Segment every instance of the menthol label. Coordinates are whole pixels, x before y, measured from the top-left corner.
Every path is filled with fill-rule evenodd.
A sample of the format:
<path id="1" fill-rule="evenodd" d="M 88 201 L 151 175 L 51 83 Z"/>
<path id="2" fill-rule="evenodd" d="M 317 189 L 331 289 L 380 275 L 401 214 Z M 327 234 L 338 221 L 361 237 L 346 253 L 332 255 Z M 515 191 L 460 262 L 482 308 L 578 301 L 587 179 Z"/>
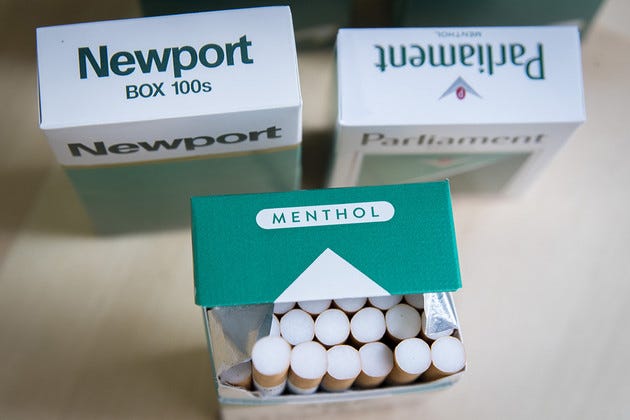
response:
<path id="1" fill-rule="evenodd" d="M 327 205 L 265 209 L 260 211 L 256 217 L 257 225 L 264 229 L 276 229 L 310 227 L 347 224 L 388 222 L 394 215 L 395 210 L 393 205 L 385 200 L 376 202 L 350 203 Z"/>

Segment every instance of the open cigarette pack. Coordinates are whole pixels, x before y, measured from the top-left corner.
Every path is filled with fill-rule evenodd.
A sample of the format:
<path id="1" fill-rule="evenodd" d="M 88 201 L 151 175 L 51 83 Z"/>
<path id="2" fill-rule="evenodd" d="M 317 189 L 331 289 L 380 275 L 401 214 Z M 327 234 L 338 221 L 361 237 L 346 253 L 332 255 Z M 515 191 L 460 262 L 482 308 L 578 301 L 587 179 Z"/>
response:
<path id="1" fill-rule="evenodd" d="M 223 408 L 277 406 L 293 403 L 329 403 L 432 390 L 454 384 L 466 367 L 459 325 L 451 293 L 461 287 L 448 180 L 441 182 L 192 198 L 192 231 L 195 283 L 195 302 L 202 307 L 218 398 Z"/>
<path id="2" fill-rule="evenodd" d="M 300 178 L 301 102 L 295 45 L 290 9 L 282 6 L 64 25 L 37 29 L 37 43 L 40 123 L 59 162 L 64 168 L 85 206 L 97 231 L 107 233 L 185 226 L 189 222 L 189 198 L 196 195 L 292 190 L 298 187 Z"/>
<path id="3" fill-rule="evenodd" d="M 549 162 L 571 134 L 585 119 L 579 32 L 575 26 L 549 27 L 408 28 L 344 29 L 339 31 L 336 45 L 338 100 L 338 111 L 334 157 L 329 178 L 329 186 L 376 185 L 427 181 L 449 178 L 454 192 L 508 194 L 521 192 Z"/>

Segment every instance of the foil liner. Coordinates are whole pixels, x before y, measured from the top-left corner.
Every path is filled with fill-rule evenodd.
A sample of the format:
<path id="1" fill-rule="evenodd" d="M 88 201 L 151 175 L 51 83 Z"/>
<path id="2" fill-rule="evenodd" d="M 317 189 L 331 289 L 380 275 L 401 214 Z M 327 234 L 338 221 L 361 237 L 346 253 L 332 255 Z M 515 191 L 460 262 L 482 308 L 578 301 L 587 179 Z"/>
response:
<path id="1" fill-rule="evenodd" d="M 426 325 L 423 325 L 423 329 L 426 333 L 431 335 L 436 334 L 453 329 L 459 329 L 459 324 L 453 300 L 452 294 L 447 292 L 440 292 L 438 293 L 428 293 L 424 294 L 424 303 L 425 319 Z"/>
<path id="2" fill-rule="evenodd" d="M 210 343 L 212 350 L 212 358 L 216 373 L 219 375 L 231 367 L 249 360 L 254 343 L 261 337 L 269 335 L 273 313 L 273 304 L 258 304 L 252 305 L 217 307 L 207 310 L 207 315 Z"/>

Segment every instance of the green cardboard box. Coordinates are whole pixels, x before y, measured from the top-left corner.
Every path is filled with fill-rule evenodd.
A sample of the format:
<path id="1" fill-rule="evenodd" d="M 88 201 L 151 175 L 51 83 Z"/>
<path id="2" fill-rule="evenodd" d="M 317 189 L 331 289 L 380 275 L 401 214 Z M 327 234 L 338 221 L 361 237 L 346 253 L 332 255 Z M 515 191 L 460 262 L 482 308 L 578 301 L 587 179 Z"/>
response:
<path id="1" fill-rule="evenodd" d="M 192 234 L 196 304 L 202 307 L 218 398 L 224 410 L 294 403 L 337 402 L 437 389 L 453 384 L 461 373 L 432 382 L 365 390 L 353 390 L 341 393 L 318 393 L 311 395 L 283 395 L 275 397 L 263 397 L 254 392 L 224 384 L 219 378 L 229 368 L 249 360 L 253 344 L 258 338 L 269 334 L 274 303 L 310 300 L 425 293 L 425 314 L 439 324 L 456 328 L 459 334 L 457 317 L 450 292 L 458 290 L 461 284 L 448 180 L 431 183 L 345 188 L 258 194 L 192 197 Z"/>

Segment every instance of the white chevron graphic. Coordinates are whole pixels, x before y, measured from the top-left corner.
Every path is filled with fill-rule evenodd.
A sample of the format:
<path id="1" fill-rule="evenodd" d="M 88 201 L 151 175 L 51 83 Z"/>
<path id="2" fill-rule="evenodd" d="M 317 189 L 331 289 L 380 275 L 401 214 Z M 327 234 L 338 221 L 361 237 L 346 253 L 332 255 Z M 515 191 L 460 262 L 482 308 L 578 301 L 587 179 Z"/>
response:
<path id="1" fill-rule="evenodd" d="M 387 291 L 329 248 L 325 249 L 311 264 L 305 271 L 301 273 L 283 293 L 274 302 L 293 302 L 303 300 L 311 300 L 390 295 Z"/>
<path id="2" fill-rule="evenodd" d="M 462 77 L 458 77 L 449 87 L 442 95 L 439 99 L 442 99 L 450 94 L 455 93 L 458 87 L 464 87 L 465 91 L 481 99 L 481 97 Z"/>

